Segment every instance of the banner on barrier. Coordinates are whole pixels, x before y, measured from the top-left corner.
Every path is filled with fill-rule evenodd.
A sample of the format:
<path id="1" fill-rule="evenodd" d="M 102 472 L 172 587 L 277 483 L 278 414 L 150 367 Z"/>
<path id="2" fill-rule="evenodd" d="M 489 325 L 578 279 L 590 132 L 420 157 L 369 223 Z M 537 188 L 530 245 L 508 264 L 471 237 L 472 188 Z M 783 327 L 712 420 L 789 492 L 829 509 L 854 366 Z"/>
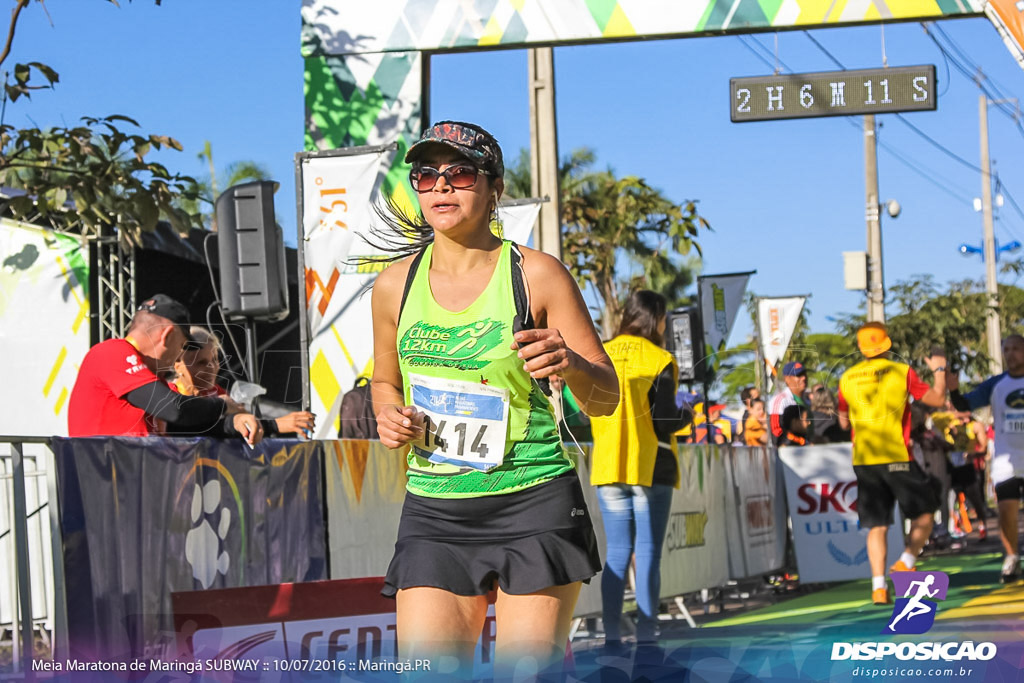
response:
<path id="1" fill-rule="evenodd" d="M 850 444 L 836 444 L 798 447 L 785 447 L 777 450 L 783 466 L 797 562 L 801 581 L 810 583 L 844 581 L 871 577 L 866 546 L 867 529 L 860 529 L 856 510 L 858 494 L 856 478 L 852 464 L 852 448 Z M 896 509 L 893 524 L 888 530 L 886 567 L 894 563 L 904 548 L 902 518 Z"/>
<path id="2" fill-rule="evenodd" d="M 326 558 L 321 495 L 322 443 L 265 440 L 249 451 L 240 440 L 98 437 L 81 439 L 55 438 L 52 444 L 59 482 L 61 527 L 63 534 L 69 637 L 72 654 L 82 659 L 164 656 L 173 643 L 171 592 L 326 579 Z"/>
<path id="3" fill-rule="evenodd" d="M 674 596 L 724 584 L 728 581 L 729 570 L 726 515 L 724 490 L 726 481 L 723 451 L 716 447 L 694 446 L 678 446 L 678 456 L 681 478 L 680 489 L 674 492 L 667 532 L 662 554 L 662 596 Z"/>
<path id="4" fill-rule="evenodd" d="M 783 489 L 775 453 L 766 448 L 732 447 L 728 455 L 727 482 L 724 488 L 726 515 L 729 520 L 727 528 L 730 577 L 735 579 L 766 574 L 781 568 L 784 563 L 787 517 L 782 499 Z"/>
<path id="5" fill-rule="evenodd" d="M 77 377 L 78 366 L 90 347 L 90 331 L 87 250 L 79 239 L 8 219 L 0 219 L 0 252 L 3 256 L 0 271 L 0 355 L 9 361 L 5 366 L 5 381 L 10 388 L 0 400 L 0 433 L 28 436 L 67 435 L 67 399 Z"/>
<path id="6" fill-rule="evenodd" d="M 444 675 L 450 662 L 442 658 L 409 659 L 401 657 L 397 647 L 395 600 L 382 597 L 383 577 L 360 578 L 174 594 L 174 622 L 177 629 L 179 658 L 197 673 L 218 672 L 217 665 L 231 665 L 230 670 L 259 672 L 254 678 L 289 679 L 294 673 L 301 680 L 323 677 L 330 680 L 366 680 L 375 676 L 409 673 Z M 473 679 L 492 679 L 496 633 L 494 607 L 490 604 L 476 651 Z"/>
<path id="7" fill-rule="evenodd" d="M 392 557 L 405 493 L 405 458 L 377 442 L 347 441 L 325 443 L 327 480 L 327 512 L 331 578 L 340 579 L 384 575 Z M 725 506 L 724 489 L 726 480 L 723 454 L 716 448 L 680 446 L 681 488 L 674 492 L 671 515 L 662 560 L 662 598 L 724 584 L 729 578 L 728 546 L 725 542 L 728 512 Z M 602 556 L 606 557 L 606 539 L 595 487 L 589 484 L 591 446 L 587 443 L 577 462 L 577 469 Z M 575 610 L 576 617 L 601 612 L 600 576 L 583 586 Z"/>

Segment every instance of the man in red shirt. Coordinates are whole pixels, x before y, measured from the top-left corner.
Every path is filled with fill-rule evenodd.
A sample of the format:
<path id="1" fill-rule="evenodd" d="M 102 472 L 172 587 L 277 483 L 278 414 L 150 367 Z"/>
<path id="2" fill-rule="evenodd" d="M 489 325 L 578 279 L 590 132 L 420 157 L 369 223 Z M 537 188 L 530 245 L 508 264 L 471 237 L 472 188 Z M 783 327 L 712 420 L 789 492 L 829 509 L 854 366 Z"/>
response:
<path id="1" fill-rule="evenodd" d="M 804 395 L 807 385 L 807 377 L 806 370 L 802 363 L 794 361 L 784 364 L 782 374 L 785 387 L 772 396 L 767 407 L 770 418 L 770 427 L 773 441 L 777 446 L 783 438 L 784 432 L 781 417 L 786 408 L 792 405 L 806 406 L 807 402 Z"/>
<path id="2" fill-rule="evenodd" d="M 249 413 L 229 412 L 227 403 L 220 398 L 188 397 L 172 391 L 165 381 L 190 338 L 188 332 L 187 310 L 182 304 L 164 294 L 157 294 L 143 302 L 134 316 L 126 338 L 107 340 L 91 348 L 83 360 L 69 401 L 68 414 L 69 436 L 76 437 L 103 435 L 118 436 L 146 436 L 163 434 L 163 424 L 170 422 L 188 426 L 196 431 L 230 436 L 242 435 L 251 446 L 262 438 L 263 430 L 259 420 Z"/>

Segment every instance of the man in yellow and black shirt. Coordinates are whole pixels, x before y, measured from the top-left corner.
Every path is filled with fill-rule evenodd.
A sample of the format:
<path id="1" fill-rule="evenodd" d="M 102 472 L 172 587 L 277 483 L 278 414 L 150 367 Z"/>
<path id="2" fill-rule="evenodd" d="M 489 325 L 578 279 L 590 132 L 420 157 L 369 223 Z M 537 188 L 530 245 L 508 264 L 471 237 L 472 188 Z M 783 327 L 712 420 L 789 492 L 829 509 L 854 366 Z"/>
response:
<path id="1" fill-rule="evenodd" d="M 893 505 L 898 502 L 903 515 L 911 520 L 911 529 L 903 554 L 889 571 L 913 571 L 917 557 L 930 535 L 934 513 L 940 504 L 924 473 L 914 460 L 910 448 L 910 398 L 936 408 L 945 404 L 945 355 L 933 355 L 925 360 L 934 377 L 933 386 L 923 382 L 909 365 L 891 360 L 889 352 L 892 343 L 883 324 L 871 321 L 857 331 L 858 347 L 866 359 L 846 371 L 840 379 L 839 398 L 839 423 L 844 430 L 852 426 L 853 463 L 858 485 L 858 515 L 861 527 L 868 529 L 867 548 L 872 577 L 872 599 L 875 604 L 889 604 L 891 600 L 885 578 L 886 539 L 888 528 L 894 522 Z"/>

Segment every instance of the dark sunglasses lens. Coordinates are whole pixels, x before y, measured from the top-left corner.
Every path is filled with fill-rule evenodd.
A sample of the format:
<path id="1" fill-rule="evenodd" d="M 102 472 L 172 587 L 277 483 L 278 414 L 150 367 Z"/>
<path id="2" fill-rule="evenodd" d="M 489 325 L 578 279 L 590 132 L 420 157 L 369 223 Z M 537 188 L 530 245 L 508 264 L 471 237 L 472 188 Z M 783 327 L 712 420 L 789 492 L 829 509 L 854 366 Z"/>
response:
<path id="1" fill-rule="evenodd" d="M 461 167 L 451 167 L 445 170 L 446 181 L 457 189 L 468 189 L 474 185 L 478 174 L 476 168 L 460 166 Z"/>
<path id="2" fill-rule="evenodd" d="M 438 170 L 427 167 L 426 168 L 414 169 L 410 174 L 410 181 L 414 190 L 421 192 L 428 191 L 434 187 L 439 176 Z"/>

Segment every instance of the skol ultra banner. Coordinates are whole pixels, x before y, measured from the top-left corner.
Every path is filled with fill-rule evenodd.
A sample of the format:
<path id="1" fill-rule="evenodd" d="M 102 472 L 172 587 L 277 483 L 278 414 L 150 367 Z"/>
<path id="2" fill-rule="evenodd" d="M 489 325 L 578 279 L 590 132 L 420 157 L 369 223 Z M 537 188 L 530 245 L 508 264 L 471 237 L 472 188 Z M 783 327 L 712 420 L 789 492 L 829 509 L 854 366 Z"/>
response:
<path id="1" fill-rule="evenodd" d="M 783 465 L 795 552 L 801 581 L 809 583 L 844 581 L 871 577 L 866 542 L 868 530 L 860 527 L 857 514 L 858 486 L 852 463 L 851 444 L 781 447 L 778 452 Z M 899 510 L 894 511 L 894 521 L 887 533 L 887 567 L 896 561 L 903 549 L 903 522 Z"/>
<path id="2" fill-rule="evenodd" d="M 0 399 L 0 434 L 46 436 L 67 434 L 67 399 L 77 377 L 78 366 L 88 349 L 90 340 L 87 250 L 79 240 L 41 228 L 0 218 L 0 357 L 6 358 L 5 377 L 8 389 Z"/>
<path id="3" fill-rule="evenodd" d="M 790 342 L 804 304 L 806 296 L 774 298 L 759 297 L 757 301 L 758 321 L 758 333 L 764 358 L 768 365 L 773 367 L 783 358 Z"/>
<path id="4" fill-rule="evenodd" d="M 705 276 L 698 278 L 698 288 L 704 333 L 705 353 L 717 369 L 718 363 L 718 354 L 725 350 L 728 338 L 737 314 L 743 303 L 744 296 L 751 272 Z"/>

